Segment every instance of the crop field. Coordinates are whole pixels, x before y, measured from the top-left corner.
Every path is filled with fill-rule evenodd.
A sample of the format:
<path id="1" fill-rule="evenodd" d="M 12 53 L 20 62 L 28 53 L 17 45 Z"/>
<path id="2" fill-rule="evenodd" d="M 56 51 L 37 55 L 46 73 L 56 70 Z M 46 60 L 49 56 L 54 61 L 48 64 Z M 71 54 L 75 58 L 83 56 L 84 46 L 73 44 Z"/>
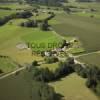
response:
<path id="1" fill-rule="evenodd" d="M 87 52 L 95 51 L 99 51 L 100 49 L 100 45 L 99 47 L 100 43 L 100 38 L 99 40 L 100 34 L 99 34 L 100 32 L 99 27 L 100 23 L 100 19 L 96 18 L 91 18 L 87 16 L 78 16 L 77 14 L 73 14 L 67 15 L 69 14 L 61 13 L 63 14 L 58 14 L 58 16 L 56 16 L 55 20 L 57 20 L 61 22 L 60 24 L 57 24 L 52 27 L 56 30 L 55 31 L 62 35 L 67 36 L 73 36 L 79 38 L 79 39 L 82 43 L 84 48 L 85 48 Z"/>
<path id="2" fill-rule="evenodd" d="M 90 64 L 95 65 L 99 67 L 100 67 L 100 53 L 98 52 L 99 53 L 95 53 L 87 55 L 82 56 L 78 58 L 78 60 L 83 62 L 87 64 Z"/>
<path id="3" fill-rule="evenodd" d="M 79 77 L 79 76 L 75 74 L 71 74 L 70 76 L 64 78 L 59 81 L 50 83 L 51 86 L 53 86 L 58 94 L 61 94 L 63 100 L 73 100 L 74 97 L 74 100 L 84 100 L 85 97 L 85 100 L 98 100 L 98 99 L 95 95 L 95 94 L 90 91 L 85 85 L 85 80 L 84 79 Z"/>

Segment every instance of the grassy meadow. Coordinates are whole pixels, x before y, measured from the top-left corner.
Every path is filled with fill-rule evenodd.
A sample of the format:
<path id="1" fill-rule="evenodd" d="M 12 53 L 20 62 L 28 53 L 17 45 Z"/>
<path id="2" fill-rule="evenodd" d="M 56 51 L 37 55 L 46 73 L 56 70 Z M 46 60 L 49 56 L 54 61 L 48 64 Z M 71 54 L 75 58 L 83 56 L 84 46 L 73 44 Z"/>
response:
<path id="1" fill-rule="evenodd" d="M 47 68 L 52 71 L 55 71 L 58 66 L 58 61 L 57 63 L 49 64 L 43 64 L 38 67 L 40 68 Z"/>
<path id="2" fill-rule="evenodd" d="M 93 18 L 86 16 L 80 16 L 76 14 L 71 14 L 69 15 L 65 13 L 61 13 L 63 14 L 58 14 L 55 19 L 56 20 L 60 21 L 62 23 L 54 25 L 53 26 L 53 27 L 57 33 L 58 33 L 65 36 L 73 36 L 79 38 L 79 39 L 82 43 L 83 47 L 85 48 L 87 52 L 95 51 L 99 51 L 100 49 L 100 45 L 99 47 L 100 43 L 100 38 L 99 40 L 100 35 L 99 32 L 100 34 L 99 27 L 100 23 L 100 19 L 93 17 L 95 18 Z"/>
<path id="3" fill-rule="evenodd" d="M 0 7 L 6 7 L 10 8 L 14 10 L 19 9 L 28 9 L 32 7 L 26 4 L 21 5 L 17 3 L 15 3 L 11 4 L 13 3 L 8 3 L 2 4 L 1 2 Z"/>
<path id="4" fill-rule="evenodd" d="M 85 86 L 85 82 L 87 82 L 82 78 L 81 78 L 76 74 L 75 73 L 70 75 L 69 76 L 64 78 L 59 81 L 50 83 L 50 85 L 54 87 L 54 88 L 58 94 L 61 94 L 63 100 L 74 100 L 72 99 L 77 100 L 85 100 L 83 99 L 88 100 L 98 100 L 98 99 L 95 95 L 95 94 L 90 91 L 92 90 L 90 90 Z"/>
<path id="5" fill-rule="evenodd" d="M 11 72 L 12 71 L 18 68 L 18 66 L 12 59 L 8 58 L 0 58 L 0 69 L 5 73 Z"/>
<path id="6" fill-rule="evenodd" d="M 44 58 L 36 54 L 32 55 L 32 51 L 43 51 L 55 48 L 51 45 L 55 43 L 57 44 L 62 41 L 62 36 L 69 41 L 73 39 L 74 38 L 80 40 L 82 42 L 80 44 L 82 48 L 78 48 L 76 43 L 75 48 L 70 48 L 68 52 L 68 53 L 75 54 L 81 53 L 85 51 L 88 52 L 96 51 L 100 51 L 100 16 L 99 7 L 100 5 L 93 3 L 91 5 L 87 3 L 88 4 L 82 3 L 73 3 L 69 4 L 65 4 L 67 5 L 71 5 L 76 4 L 73 6 L 82 7 L 86 9 L 95 7 L 98 11 L 99 12 L 93 13 L 88 12 L 86 13 L 78 12 L 70 14 L 68 14 L 61 9 L 57 11 L 53 10 L 56 8 L 50 8 L 52 9 L 46 11 L 54 11 L 56 15 L 57 16 L 53 19 L 49 21 L 50 25 L 53 27 L 54 31 L 43 31 L 39 28 L 32 28 L 22 27 L 18 25 L 22 22 L 24 22 L 28 20 L 28 19 L 15 19 L 11 20 L 6 24 L 0 27 L 0 55 L 5 55 L 10 57 L 12 58 L 8 59 L 0 58 L 0 69 L 1 69 L 5 72 L 9 72 L 16 69 L 18 66 L 11 60 L 12 59 L 17 62 L 22 65 L 26 63 L 30 63 L 35 60 L 39 61 L 43 61 Z M 50 86 L 53 86 L 57 93 L 61 95 L 63 99 L 64 100 L 85 100 L 83 99 L 90 100 L 99 100 L 96 96 L 91 90 L 87 88 L 85 84 L 86 80 L 80 77 L 74 73 L 58 81 L 49 83 Z M 0 88 L 2 92 L 1 93 L 2 97 L 0 97 L 1 100 L 8 100 L 8 96 L 9 98 L 10 99 L 19 100 L 20 96 L 22 99 L 20 100 L 31 100 L 30 97 L 30 93 L 31 89 L 30 85 L 27 80 L 23 79 L 25 78 L 25 74 L 23 74 L 23 70 L 18 76 L 13 75 L 13 76 L 4 79 L 1 81 L 0 79 Z M 11 11 L 9 10 L 0 10 L 0 17 L 2 17 L 11 14 L 16 11 L 18 11 L 15 9 L 28 9 L 32 8 L 28 5 L 10 4 L 6 4 L 4 5 L 0 4 L 0 7 L 8 7 L 12 9 Z M 93 54 L 85 55 L 78 58 L 81 61 L 89 64 L 93 64 L 99 66 L 100 66 L 100 60 L 99 62 L 100 54 L 100 53 L 95 53 Z M 58 67 L 58 63 L 54 63 L 52 64 L 42 64 L 37 67 L 42 68 L 48 68 L 52 71 L 54 71 Z M 37 16 L 33 16 L 29 19 L 37 19 L 42 20 L 49 16 L 48 15 L 47 13 L 41 13 Z M 21 49 L 17 48 L 17 45 L 22 43 L 30 45 L 28 46 L 33 48 L 31 49 Z M 94 14 L 94 17 L 89 17 Z M 8 91 L 10 88 L 11 93 Z"/>
<path id="7" fill-rule="evenodd" d="M 32 91 L 30 84 L 32 84 L 29 75 L 28 77 L 28 72 L 24 71 L 21 72 L 17 75 L 15 75 L 15 74 L 9 77 L 3 78 L 5 79 L 0 80 L 0 99 L 3 100 L 8 100 L 8 97 L 10 100 L 14 100 L 12 99 L 17 100 L 33 100 L 29 97 L 31 97 L 31 89 Z"/>
<path id="8" fill-rule="evenodd" d="M 21 27 L 18 25 L 22 22 L 24 22 L 28 20 L 26 19 L 14 19 L 12 20 L 5 25 L 1 26 L 0 29 L 0 44 L 1 42 L 0 50 L 0 54 L 9 56 L 20 63 L 32 62 L 34 60 L 40 60 L 43 58 L 36 56 L 38 55 L 34 56 L 32 54 L 32 50 L 34 51 L 41 50 L 39 51 L 50 49 L 53 47 L 49 48 L 48 47 L 49 43 L 51 44 L 55 42 L 55 43 L 59 43 L 61 40 L 61 38 L 53 33 L 52 31 L 41 31 L 40 28 L 29 28 Z M 16 45 L 21 43 L 25 43 L 28 44 L 26 43 L 32 44 L 37 46 L 35 47 L 31 50 L 26 50 L 28 49 L 23 50 L 19 50 L 16 46 L 18 46 Z M 44 44 L 44 47 L 42 48 L 43 47 L 37 48 L 42 44 L 40 43 Z M 43 19 L 44 15 L 40 15 L 40 17 L 42 17 Z"/>

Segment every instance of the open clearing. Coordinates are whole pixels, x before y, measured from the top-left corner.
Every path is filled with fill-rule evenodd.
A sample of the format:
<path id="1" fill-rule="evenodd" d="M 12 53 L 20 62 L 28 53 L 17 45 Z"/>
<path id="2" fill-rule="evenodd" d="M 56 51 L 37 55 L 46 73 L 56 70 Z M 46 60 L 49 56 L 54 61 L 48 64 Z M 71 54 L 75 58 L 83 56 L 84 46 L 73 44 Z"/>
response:
<path id="1" fill-rule="evenodd" d="M 79 76 L 75 74 L 71 74 L 70 76 L 64 78 L 59 81 L 51 83 L 49 84 L 52 86 L 53 86 L 58 94 L 60 93 L 62 95 L 63 99 L 64 100 L 85 100 L 83 99 L 88 100 L 98 100 L 98 99 L 95 95 L 95 94 L 91 92 L 92 91 L 88 89 L 85 85 L 85 80 L 84 79 L 79 77 Z"/>
<path id="2" fill-rule="evenodd" d="M 100 34 L 99 35 L 100 31 L 100 26 L 99 28 L 100 23 L 100 19 L 96 18 L 91 18 L 87 16 L 80 16 L 76 14 L 71 14 L 69 15 L 65 13 L 61 13 L 63 14 L 58 14 L 55 19 L 56 20 L 60 21 L 62 23 L 54 25 L 53 26 L 53 27 L 56 31 L 57 32 L 62 35 L 67 36 L 73 36 L 79 38 L 79 39 L 82 43 L 84 48 L 85 48 L 87 52 L 96 51 L 100 50 L 100 38 L 99 40 Z"/>

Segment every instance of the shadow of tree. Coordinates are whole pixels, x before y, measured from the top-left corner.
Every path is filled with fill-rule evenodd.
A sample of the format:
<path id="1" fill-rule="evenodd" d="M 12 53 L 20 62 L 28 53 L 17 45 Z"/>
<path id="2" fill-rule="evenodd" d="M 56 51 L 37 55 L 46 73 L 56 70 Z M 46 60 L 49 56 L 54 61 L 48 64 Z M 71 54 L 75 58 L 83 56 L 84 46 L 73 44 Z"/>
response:
<path id="1" fill-rule="evenodd" d="M 57 93 L 56 96 L 55 100 L 64 100 L 63 97 L 65 97 L 61 94 Z"/>

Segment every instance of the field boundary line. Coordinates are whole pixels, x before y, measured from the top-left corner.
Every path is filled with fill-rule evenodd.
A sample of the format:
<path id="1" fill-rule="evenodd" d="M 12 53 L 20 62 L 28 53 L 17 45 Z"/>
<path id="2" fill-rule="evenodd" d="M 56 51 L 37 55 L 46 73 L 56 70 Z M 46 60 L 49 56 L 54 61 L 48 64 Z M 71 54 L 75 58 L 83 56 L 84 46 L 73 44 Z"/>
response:
<path id="1" fill-rule="evenodd" d="M 24 70 L 26 67 L 25 65 L 24 67 L 17 69 L 14 71 L 6 74 L 0 77 L 0 80 L 5 78 L 11 75 L 15 74 L 20 71 Z"/>
<path id="2" fill-rule="evenodd" d="M 74 56 L 74 58 L 78 58 L 83 56 L 92 55 L 90 54 L 100 53 L 100 51 L 94 51 L 96 52 L 85 53 L 80 55 Z"/>

